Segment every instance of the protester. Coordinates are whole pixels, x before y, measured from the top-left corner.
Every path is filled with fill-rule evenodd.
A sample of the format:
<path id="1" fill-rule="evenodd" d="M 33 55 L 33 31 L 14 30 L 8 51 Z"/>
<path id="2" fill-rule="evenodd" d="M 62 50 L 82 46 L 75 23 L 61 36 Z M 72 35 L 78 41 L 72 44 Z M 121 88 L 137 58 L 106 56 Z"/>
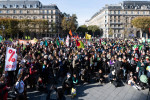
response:
<path id="1" fill-rule="evenodd" d="M 149 57 L 150 59 L 150 43 L 141 43 L 137 41 L 129 39 L 128 40 L 118 39 L 101 39 L 101 42 L 97 41 L 99 38 L 87 39 L 83 38 L 81 39 L 71 39 L 67 42 L 71 42 L 67 44 L 63 41 L 59 40 L 55 43 L 56 39 L 52 39 L 46 40 L 42 39 L 37 42 L 33 44 L 29 43 L 25 44 L 19 43 L 16 46 L 13 42 L 11 45 L 5 44 L 3 41 L 0 45 L 1 50 L 0 51 L 0 77 L 2 77 L 4 71 L 5 73 L 5 79 L 7 80 L 5 84 L 11 87 L 16 86 L 16 90 L 19 89 L 19 94 L 24 94 L 21 96 L 16 97 L 19 98 L 26 98 L 27 85 L 34 91 L 36 86 L 40 92 L 44 92 L 48 93 L 47 97 L 48 99 L 51 93 L 51 89 L 57 84 L 62 83 L 62 89 L 58 90 L 59 98 L 64 98 L 63 93 L 70 94 L 72 87 L 77 85 L 83 85 L 80 83 L 88 83 L 93 82 L 94 77 L 101 83 L 107 83 L 106 79 L 107 80 L 112 83 L 114 81 L 118 80 L 122 80 L 128 84 L 132 86 L 138 87 L 142 87 L 146 88 L 146 86 L 150 79 L 150 69 L 146 68 L 148 67 L 150 62 Z M 5 59 L 6 47 L 12 47 L 17 50 L 17 56 L 18 54 L 17 63 L 17 67 L 15 71 L 6 71 L 4 70 L 5 66 Z M 141 75 L 146 75 L 147 79 L 147 83 L 143 83 L 140 79 Z M 19 82 L 25 84 L 19 88 Z"/>

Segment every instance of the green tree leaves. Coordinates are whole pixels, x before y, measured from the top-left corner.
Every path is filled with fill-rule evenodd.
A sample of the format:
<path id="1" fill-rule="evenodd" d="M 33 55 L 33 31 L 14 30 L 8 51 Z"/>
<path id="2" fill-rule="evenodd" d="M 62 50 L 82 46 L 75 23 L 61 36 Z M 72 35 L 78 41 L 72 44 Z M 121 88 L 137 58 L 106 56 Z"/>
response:
<path id="1" fill-rule="evenodd" d="M 137 17 L 132 20 L 132 25 L 137 28 L 140 28 L 142 33 L 141 32 L 141 37 L 143 32 L 146 32 L 148 36 L 148 30 L 150 26 L 150 17 L 146 17 L 144 16 L 142 17 Z M 146 38 L 148 38 L 147 35 Z"/>
<path id="2" fill-rule="evenodd" d="M 36 33 L 37 32 L 39 33 L 44 32 L 48 32 L 49 28 L 48 25 L 49 25 L 47 20 L 43 20 L 37 19 L 39 20 L 24 19 L 18 20 L 20 19 L 15 19 L 1 18 L 0 21 L 0 34 L 5 35 L 2 37 L 4 37 L 8 36 L 14 38 L 17 36 L 18 37 L 17 33 L 18 34 L 20 32 L 22 32 L 24 35 L 24 39 L 25 37 L 25 35 L 29 35 L 32 33 Z"/>
<path id="3" fill-rule="evenodd" d="M 67 33 L 69 32 L 69 30 L 75 31 L 76 30 L 78 25 L 77 18 L 76 14 L 72 14 L 72 16 L 71 16 L 68 14 L 65 13 L 64 12 L 62 21 L 61 26 L 63 31 Z"/>

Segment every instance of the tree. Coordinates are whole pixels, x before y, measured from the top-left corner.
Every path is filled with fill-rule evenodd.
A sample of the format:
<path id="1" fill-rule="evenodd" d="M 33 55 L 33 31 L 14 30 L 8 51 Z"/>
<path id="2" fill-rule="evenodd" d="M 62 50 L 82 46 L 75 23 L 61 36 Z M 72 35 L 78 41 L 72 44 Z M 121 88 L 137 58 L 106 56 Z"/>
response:
<path id="1" fill-rule="evenodd" d="M 76 31 L 76 32 L 81 33 L 84 35 L 86 35 L 83 33 L 88 32 L 87 26 L 86 25 L 82 25 L 80 26 L 79 26 L 77 30 Z"/>
<path id="2" fill-rule="evenodd" d="M 111 35 L 111 38 L 114 34 L 112 28 L 110 28 L 108 33 L 110 37 Z"/>
<path id="3" fill-rule="evenodd" d="M 88 26 L 88 28 L 87 28 L 89 32 L 92 32 L 93 33 L 93 37 L 96 31 L 99 32 L 100 32 L 100 31 L 99 27 L 95 25 L 90 25 L 92 26 Z"/>
<path id="4" fill-rule="evenodd" d="M 43 33 L 41 32 L 46 33 L 48 33 L 49 28 L 49 24 L 47 20 L 43 20 L 39 19 L 35 20 L 27 19 L 20 19 L 22 20 L 16 19 L 4 18 L 0 18 L 0 34 L 4 34 L 3 35 L 4 38 L 9 37 L 13 38 L 16 37 L 18 38 L 18 34 L 20 33 L 24 34 L 23 35 L 24 38 L 26 34 L 28 36 L 26 37 L 31 36 L 31 33 L 37 33 L 35 32 Z"/>
<path id="5" fill-rule="evenodd" d="M 137 17 L 132 20 L 132 25 L 135 27 L 140 29 L 140 39 L 142 36 L 143 32 L 147 33 L 146 34 L 146 38 L 148 38 L 148 32 L 149 34 L 148 30 L 150 26 L 150 17 L 146 17 L 144 16 L 142 17 Z"/>
<path id="6" fill-rule="evenodd" d="M 4 38 L 7 37 L 16 37 L 16 35 L 17 35 L 19 31 L 17 30 L 19 30 L 18 26 L 19 20 L 17 19 L 1 18 L 0 21 L 0 32 Z M 4 35 L 4 33 L 5 33 L 5 34 Z"/>
<path id="7" fill-rule="evenodd" d="M 73 13 L 71 17 L 69 14 L 64 13 L 63 16 L 61 25 L 63 32 L 64 33 L 68 33 L 70 29 L 71 30 L 72 30 L 73 33 L 77 28 L 78 24 L 76 15 L 74 14 Z"/>
<path id="8" fill-rule="evenodd" d="M 76 30 L 78 25 L 77 18 L 76 14 L 73 14 L 70 18 L 69 25 L 68 23 L 68 28 L 72 30 L 73 31 L 75 31 Z"/>

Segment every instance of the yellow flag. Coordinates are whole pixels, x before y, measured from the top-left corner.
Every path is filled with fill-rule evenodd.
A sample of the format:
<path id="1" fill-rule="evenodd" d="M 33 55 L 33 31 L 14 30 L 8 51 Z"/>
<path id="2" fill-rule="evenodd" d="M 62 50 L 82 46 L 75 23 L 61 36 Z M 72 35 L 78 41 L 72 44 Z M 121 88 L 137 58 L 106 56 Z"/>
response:
<path id="1" fill-rule="evenodd" d="M 34 40 L 33 38 L 34 42 L 38 42 L 38 41 L 35 37 Z"/>
<path id="2" fill-rule="evenodd" d="M 86 33 L 85 36 L 86 39 L 91 39 L 91 35 Z"/>
<path id="3" fill-rule="evenodd" d="M 61 45 L 63 45 L 63 41 L 61 41 Z"/>

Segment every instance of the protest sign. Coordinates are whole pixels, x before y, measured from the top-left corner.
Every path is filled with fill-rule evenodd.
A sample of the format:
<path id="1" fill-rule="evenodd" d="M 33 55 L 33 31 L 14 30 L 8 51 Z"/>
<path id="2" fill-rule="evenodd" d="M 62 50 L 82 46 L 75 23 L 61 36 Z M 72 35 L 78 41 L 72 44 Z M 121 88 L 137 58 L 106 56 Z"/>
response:
<path id="1" fill-rule="evenodd" d="M 5 64 L 5 71 L 12 71 L 16 70 L 17 62 L 17 56 L 16 49 L 10 48 L 11 47 L 7 47 L 6 53 Z"/>

